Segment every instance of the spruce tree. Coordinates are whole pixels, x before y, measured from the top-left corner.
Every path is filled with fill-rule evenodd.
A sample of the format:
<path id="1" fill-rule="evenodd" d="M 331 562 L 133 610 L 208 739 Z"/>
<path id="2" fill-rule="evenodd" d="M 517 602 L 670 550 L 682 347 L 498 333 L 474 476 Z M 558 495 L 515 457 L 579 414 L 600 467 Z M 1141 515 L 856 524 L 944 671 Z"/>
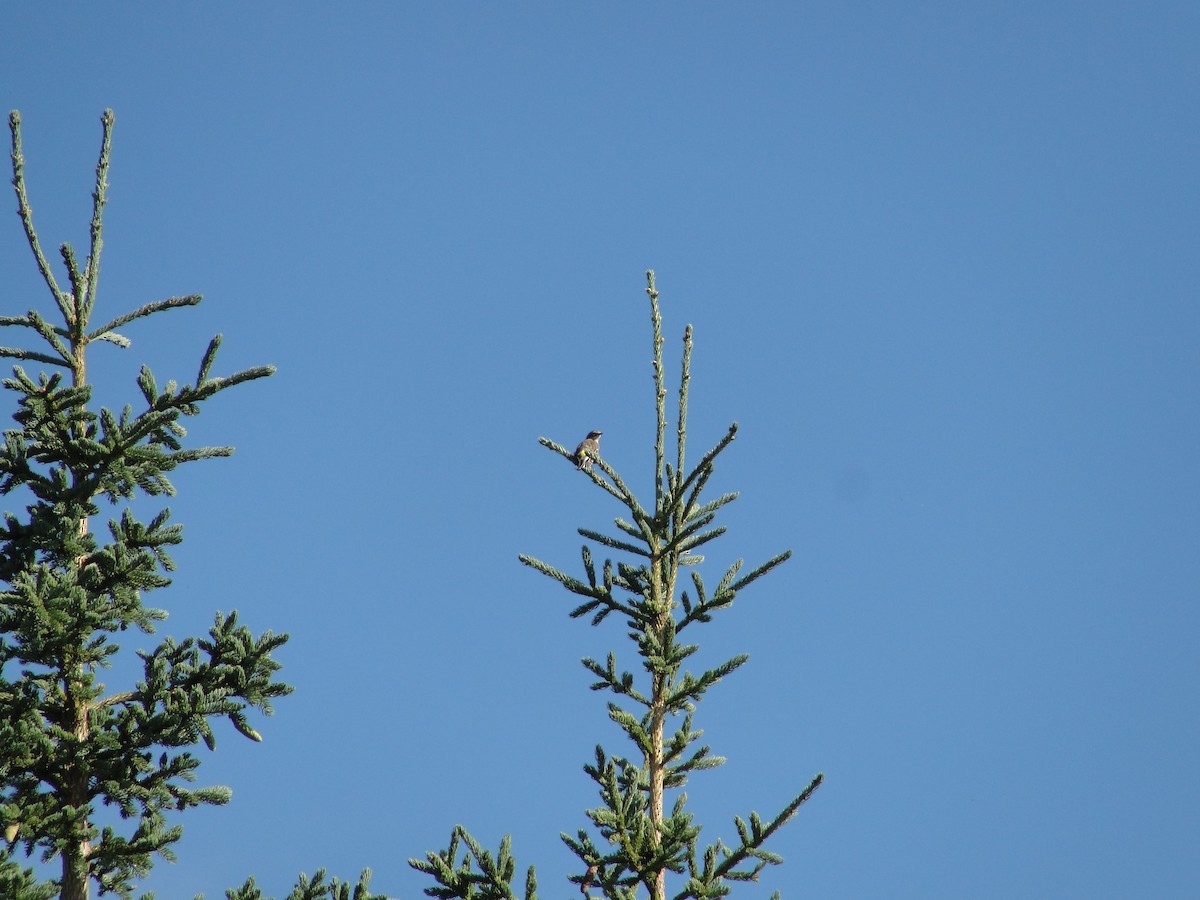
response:
<path id="1" fill-rule="evenodd" d="M 145 365 L 137 378 L 138 399 L 119 411 L 94 407 L 86 360 L 93 344 L 129 348 L 124 329 L 144 318 L 200 303 L 200 295 L 170 297 L 108 319 L 95 318 L 113 123 L 111 109 L 102 115 L 102 140 L 94 187 L 89 251 L 82 267 L 69 243 L 59 247 L 67 281 L 60 286 L 41 246 L 27 195 L 19 113 L 11 112 L 13 184 L 24 233 L 53 304 L 55 324 L 36 310 L 0 318 L 0 325 L 30 337 L 31 345 L 0 346 L 0 355 L 43 370 L 31 375 L 19 364 L 2 384 L 14 401 L 16 427 L 5 432 L 0 452 L 0 496 L 23 510 L 5 512 L 0 530 L 0 826 L 0 896 L 8 900 L 85 900 L 92 886 L 128 898 L 157 856 L 170 860 L 182 830 L 167 814 L 206 804 L 225 804 L 232 794 L 227 787 L 190 787 L 200 762 L 190 748 L 217 744 L 212 720 L 227 719 L 245 738 L 262 740 L 246 714 L 253 708 L 270 715 L 273 701 L 292 689 L 273 677 L 280 666 L 272 654 L 289 639 L 286 634 L 252 634 L 234 612 L 217 614 L 206 638 L 165 639 L 141 657 L 143 677 L 127 690 L 109 690 L 96 678 L 120 650 L 120 634 L 134 628 L 151 634 L 168 613 L 144 604 L 145 594 L 170 584 L 171 549 L 182 541 L 182 531 L 163 506 L 146 521 L 137 512 L 175 492 L 168 475 L 182 463 L 231 455 L 231 447 L 186 447 L 182 420 L 199 413 L 203 404 L 228 388 L 272 375 L 273 366 L 258 366 L 225 377 L 211 374 L 221 338 L 213 338 L 201 358 L 194 382 L 161 384 Z M 312 879 L 301 877 L 292 895 L 297 900 L 350 899 L 349 885 L 318 872 Z M 40 877 L 17 856 L 62 865 L 58 877 Z M 259 900 L 253 878 L 227 895 L 234 900 Z M 101 805 L 116 810 L 116 824 L 97 825 Z M 112 511 L 103 531 L 90 524 L 104 509 Z M 365 871 L 352 896 L 368 899 Z"/>
<path id="2" fill-rule="evenodd" d="M 698 570 L 704 558 L 697 551 L 724 533 L 724 526 L 714 525 L 718 511 L 738 497 L 735 492 L 704 499 L 717 460 L 737 435 L 737 423 L 690 470 L 685 462 L 692 328 L 685 328 L 673 460 L 668 458 L 665 376 L 661 317 L 653 271 L 647 273 L 651 315 L 656 416 L 654 504 L 639 501 L 610 462 L 582 445 L 579 454 L 543 436 L 538 442 L 570 463 L 627 511 L 615 519 L 616 534 L 579 527 L 579 535 L 615 554 L 598 568 L 589 544 L 582 545 L 582 579 L 531 556 L 520 555 L 520 562 L 554 580 L 582 600 L 569 613 L 598 626 L 612 615 L 624 620 L 642 674 L 622 667 L 612 651 L 604 661 L 584 657 L 582 664 L 595 679 L 591 689 L 612 693 L 607 712 L 632 747 L 623 756 L 598 745 L 584 772 L 596 783 L 601 804 L 585 813 L 592 826 L 560 837 L 578 857 L 581 871 L 569 877 L 586 897 L 635 900 L 643 889 L 651 900 L 705 900 L 726 896 L 737 882 L 756 881 L 761 870 L 782 860 L 763 846 L 823 782 L 820 773 L 770 821 L 754 813 L 733 818 L 737 839 L 700 844 L 701 827 L 687 810 L 685 787 L 691 774 L 723 764 L 724 759 L 711 753 L 694 724 L 695 710 L 710 688 L 749 659 L 743 653 L 697 675 L 683 668 L 699 647 L 680 638 L 728 611 L 738 593 L 788 559 L 791 551 L 782 552 L 742 575 L 743 561 L 734 562 L 711 589 Z M 507 835 L 495 853 L 482 847 L 462 825 L 452 829 L 448 848 L 408 862 L 437 883 L 424 892 L 433 897 L 515 900 L 516 862 Z M 524 900 L 536 900 L 535 867 L 525 870 Z"/>

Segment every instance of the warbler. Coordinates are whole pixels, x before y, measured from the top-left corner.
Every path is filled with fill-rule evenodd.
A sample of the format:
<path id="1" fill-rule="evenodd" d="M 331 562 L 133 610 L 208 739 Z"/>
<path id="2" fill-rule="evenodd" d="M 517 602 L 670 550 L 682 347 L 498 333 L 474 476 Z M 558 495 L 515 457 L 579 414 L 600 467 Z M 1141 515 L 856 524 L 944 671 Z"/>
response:
<path id="1" fill-rule="evenodd" d="M 602 432 L 598 431 L 591 431 L 583 441 L 577 446 L 574 456 L 578 469 L 585 471 L 590 471 L 592 463 L 592 455 L 599 455 L 599 442 Z"/>

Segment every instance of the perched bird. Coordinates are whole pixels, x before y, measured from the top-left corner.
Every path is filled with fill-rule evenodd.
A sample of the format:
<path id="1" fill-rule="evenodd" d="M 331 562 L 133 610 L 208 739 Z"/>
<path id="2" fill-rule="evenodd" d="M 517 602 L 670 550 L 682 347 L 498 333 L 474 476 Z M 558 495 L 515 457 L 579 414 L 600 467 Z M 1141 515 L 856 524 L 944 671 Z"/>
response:
<path id="1" fill-rule="evenodd" d="M 577 466 L 580 470 L 588 471 L 592 468 L 592 455 L 599 455 L 599 442 L 602 432 L 598 431 L 591 431 L 583 441 L 577 446 L 574 456 Z"/>

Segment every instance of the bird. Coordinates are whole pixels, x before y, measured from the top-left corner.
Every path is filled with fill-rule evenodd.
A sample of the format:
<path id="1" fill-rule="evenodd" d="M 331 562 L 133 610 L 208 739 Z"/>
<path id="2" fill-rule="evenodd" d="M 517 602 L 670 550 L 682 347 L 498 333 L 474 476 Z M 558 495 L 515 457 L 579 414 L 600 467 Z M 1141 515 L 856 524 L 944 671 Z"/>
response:
<path id="1" fill-rule="evenodd" d="M 575 451 L 574 458 L 578 469 L 585 471 L 590 471 L 592 463 L 592 455 L 599 455 L 599 442 L 602 432 L 593 430 L 587 436 L 578 446 Z"/>

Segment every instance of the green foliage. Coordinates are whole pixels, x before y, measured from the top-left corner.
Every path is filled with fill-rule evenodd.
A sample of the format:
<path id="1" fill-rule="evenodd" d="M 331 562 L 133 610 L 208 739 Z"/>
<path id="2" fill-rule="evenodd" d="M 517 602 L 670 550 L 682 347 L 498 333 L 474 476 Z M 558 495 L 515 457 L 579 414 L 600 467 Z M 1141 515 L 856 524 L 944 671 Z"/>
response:
<path id="1" fill-rule="evenodd" d="M 427 852 L 425 860 L 410 859 L 409 864 L 417 870 L 431 875 L 440 887 L 426 888 L 426 895 L 441 898 L 471 898 L 475 900 L 516 900 L 517 896 L 510 887 L 517 867 L 511 852 L 511 839 L 505 836 L 496 855 L 485 849 L 462 827 L 458 826 L 452 832 L 448 849 L 440 852 Z M 536 880 L 534 870 L 531 866 L 526 873 L 524 900 L 536 900 Z M 458 857 L 460 842 L 467 844 L 460 861 Z"/>
<path id="2" fill-rule="evenodd" d="M 311 879 L 301 873 L 294 888 L 285 900 L 389 900 L 383 895 L 371 893 L 369 887 L 371 873 L 368 868 L 362 872 L 358 881 L 352 889 L 350 883 L 342 881 L 335 877 L 326 882 L 326 871 L 322 869 L 317 871 Z M 241 887 L 225 891 L 226 900 L 269 900 L 256 885 L 255 880 L 252 876 Z"/>
<path id="3" fill-rule="evenodd" d="M 0 494 L 24 508 L 4 512 L 0 533 L 0 747 L 0 817 L 7 841 L 0 851 L 0 896 L 85 898 L 93 881 L 104 892 L 129 897 L 156 857 L 171 859 L 182 828 L 168 823 L 168 814 L 196 806 L 227 804 L 231 792 L 225 787 L 192 787 L 200 761 L 189 750 L 201 741 L 211 750 L 217 744 L 211 720 L 223 717 L 248 739 L 262 740 L 246 716 L 251 708 L 270 715 L 273 701 L 292 689 L 272 676 L 280 667 L 271 654 L 288 640 L 269 631 L 256 636 L 232 614 L 218 613 L 206 639 L 166 640 L 142 656 L 143 677 L 129 690 L 108 693 L 96 676 L 120 650 L 119 634 L 133 628 L 150 634 L 167 613 L 144 605 L 145 594 L 168 585 L 175 566 L 169 551 L 183 539 L 165 507 L 144 522 L 134 511 L 132 500 L 174 494 L 168 475 L 181 463 L 231 454 L 231 447 L 185 448 L 184 418 L 199 414 L 202 404 L 227 388 L 273 374 L 273 367 L 262 366 L 219 378 L 211 373 L 221 338 L 210 341 L 192 384 L 159 383 L 145 366 L 137 379 L 139 407 L 93 410 L 91 386 L 86 381 L 86 350 L 97 341 L 128 348 L 130 340 L 114 330 L 149 315 L 200 302 L 195 295 L 150 303 L 92 329 L 113 118 L 110 110 L 102 117 L 103 139 L 93 198 L 90 250 L 82 270 L 70 245 L 60 247 L 70 290 L 60 289 L 41 248 L 27 197 L 18 113 L 11 113 L 13 180 L 26 237 L 62 322 L 53 326 L 37 310 L 0 318 L 0 327 L 28 329 L 36 341 L 34 347 L 0 347 L 0 355 L 53 368 L 34 377 L 18 365 L 2 386 L 14 397 L 16 428 L 5 431 L 0 449 Z M 62 862 L 62 877 L 44 882 L 15 861 L 16 853 Z M 107 522 L 106 536 L 88 527 L 104 506 L 121 508 Z M 125 828 L 94 823 L 100 806 L 114 808 Z"/>
<path id="4" fill-rule="evenodd" d="M 597 745 L 594 761 L 583 768 L 599 789 L 600 805 L 585 812 L 600 842 L 586 829 L 561 837 L 587 872 L 570 878 L 586 896 L 594 889 L 610 900 L 633 900 L 644 887 L 653 900 L 666 900 L 668 872 L 683 880 L 673 900 L 707 900 L 728 895 L 736 882 L 756 881 L 764 867 L 782 862 L 779 856 L 764 849 L 765 842 L 792 817 L 823 781 L 820 774 L 768 823 L 755 813 L 734 819 L 737 841 L 700 844 L 701 829 L 687 810 L 684 789 L 691 774 L 723 764 L 693 726 L 695 709 L 711 688 L 749 659 L 742 653 L 695 675 L 683 667 L 699 648 L 679 639 L 685 628 L 711 622 L 715 614 L 729 608 L 740 592 L 789 558 L 790 551 L 780 553 L 740 577 L 743 561 L 734 562 L 711 591 L 697 568 L 704 558 L 695 551 L 724 534 L 725 528 L 714 524 L 717 512 L 738 497 L 734 492 L 702 501 L 716 461 L 738 434 L 736 422 L 690 471 L 685 464 L 686 425 L 692 341 L 691 326 L 685 330 L 674 463 L 667 461 L 664 365 L 658 297 L 652 271 L 648 275 L 653 335 L 657 425 L 654 504 L 642 504 L 608 462 L 594 453 L 591 467 L 577 467 L 574 452 L 544 437 L 539 442 L 571 463 L 628 511 L 615 519 L 616 535 L 580 527 L 580 536 L 628 558 L 606 559 L 598 571 L 590 545 L 582 546 L 582 579 L 526 554 L 519 560 L 584 599 L 569 612 L 598 626 L 614 612 L 623 618 L 644 676 L 619 665 L 612 651 L 603 663 L 587 657 L 581 663 L 596 679 L 591 689 L 607 691 L 619 699 L 608 704 L 608 714 L 633 747 L 631 756 L 614 755 Z M 447 850 L 409 863 L 432 877 L 439 886 L 425 889 L 428 895 L 443 898 L 515 898 L 510 886 L 515 870 L 507 836 L 495 858 L 458 825 Z M 525 900 L 535 900 L 533 867 L 528 870 Z M 679 583 L 680 569 L 686 569 L 693 593 Z M 669 813 L 664 806 L 668 791 L 676 795 Z M 459 841 L 468 847 L 458 860 Z M 667 722 L 678 723 L 668 734 Z"/>

